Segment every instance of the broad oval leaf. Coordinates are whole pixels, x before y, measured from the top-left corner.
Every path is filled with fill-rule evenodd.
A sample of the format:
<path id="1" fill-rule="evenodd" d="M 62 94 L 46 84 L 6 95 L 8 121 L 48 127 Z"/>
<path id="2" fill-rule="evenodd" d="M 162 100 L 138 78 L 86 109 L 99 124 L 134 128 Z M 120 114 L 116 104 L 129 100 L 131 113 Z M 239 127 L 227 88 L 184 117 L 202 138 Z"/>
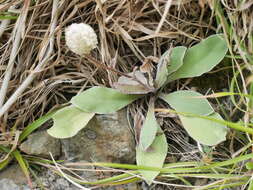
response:
<path id="1" fill-rule="evenodd" d="M 142 166 L 157 167 L 162 168 L 168 151 L 168 146 L 165 135 L 164 135 L 162 131 L 159 126 L 158 132 L 159 131 L 160 134 L 159 135 L 155 137 L 155 139 L 152 144 L 148 149 L 149 150 L 143 151 L 142 148 L 139 146 L 137 146 L 136 151 L 136 161 L 138 166 Z M 144 170 L 140 170 L 140 172 L 144 178 L 146 182 L 150 185 L 159 173 L 159 171 L 152 171 Z"/>
<path id="2" fill-rule="evenodd" d="M 114 89 L 103 87 L 93 87 L 75 96 L 71 99 L 71 103 L 80 109 L 87 112 L 90 112 L 102 114 L 113 113 L 119 110 L 142 96 L 138 95 L 124 94 Z"/>
<path id="3" fill-rule="evenodd" d="M 226 42 L 222 34 L 216 34 L 218 35 L 213 35 L 203 40 L 198 44 L 192 47 L 187 50 L 183 61 L 184 62 L 182 66 L 174 73 L 170 76 L 168 78 L 169 81 L 171 81 L 182 78 L 186 78 L 199 76 L 207 72 L 208 72 L 218 64 L 225 56 L 227 52 L 228 48 Z"/>
<path id="4" fill-rule="evenodd" d="M 208 115 L 214 112 L 214 111 L 207 99 L 203 98 L 200 97 L 203 96 L 203 95 L 197 92 L 188 90 L 182 90 L 167 94 L 163 94 L 159 96 L 159 97 L 165 101 L 174 109 L 178 112 L 186 112 L 201 115 Z"/>
<path id="5" fill-rule="evenodd" d="M 171 52 L 171 54 L 169 62 L 168 70 L 168 74 L 171 74 L 176 71 L 183 65 L 183 61 L 187 48 L 183 46 L 177 46 L 179 47 L 174 47 Z"/>
<path id="6" fill-rule="evenodd" d="M 152 101 L 149 106 L 148 112 L 144 123 L 141 129 L 140 138 L 139 143 L 141 148 L 145 151 L 153 142 L 156 136 L 157 130 L 159 127 L 159 125 L 156 120 L 154 110 L 154 102 Z"/>
<path id="7" fill-rule="evenodd" d="M 67 107 L 66 107 L 57 111 L 52 117 L 52 118 L 54 122 L 53 126 L 49 129 L 47 130 L 48 134 L 56 138 L 68 138 L 73 136 L 77 134 L 81 129 L 85 127 L 95 114 L 91 113 L 85 112 L 79 109 L 72 105 Z"/>
<path id="8" fill-rule="evenodd" d="M 202 144 L 212 146 L 216 145 L 225 140 L 226 140 L 227 128 L 227 127 L 217 122 L 205 119 L 196 117 L 190 117 L 179 115 L 181 121 L 183 125 L 183 126 L 191 137 L 195 140 Z M 215 112 L 208 116 L 208 117 L 216 119 L 223 120 L 221 116 L 217 113 Z"/>

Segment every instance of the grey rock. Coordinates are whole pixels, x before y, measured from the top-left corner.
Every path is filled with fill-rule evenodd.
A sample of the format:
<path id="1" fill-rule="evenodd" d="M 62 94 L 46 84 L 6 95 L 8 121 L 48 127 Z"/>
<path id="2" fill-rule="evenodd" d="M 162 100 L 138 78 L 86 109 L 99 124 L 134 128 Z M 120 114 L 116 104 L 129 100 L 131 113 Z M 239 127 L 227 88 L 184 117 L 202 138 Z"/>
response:
<path id="1" fill-rule="evenodd" d="M 28 154 L 33 155 L 39 156 L 47 158 L 50 158 L 50 156 L 49 152 L 51 152 L 54 158 L 55 157 L 59 157 L 61 152 L 61 147 L 60 140 L 52 137 L 49 135 L 48 135 L 46 131 L 38 131 L 40 132 L 36 132 L 30 135 L 26 141 L 21 144 L 20 149 L 22 151 Z"/>
<path id="2" fill-rule="evenodd" d="M 7 179 L 11 180 L 16 184 L 18 185 L 27 184 L 27 179 L 22 170 L 21 170 L 19 165 L 17 164 L 13 164 L 9 166 L 0 172 L 0 180 L 3 179 Z"/>
<path id="3" fill-rule="evenodd" d="M 80 188 L 74 187 L 70 187 L 68 188 L 64 189 L 66 190 L 80 190 Z"/>
<path id="4" fill-rule="evenodd" d="M 107 190 L 140 190 L 138 184 L 136 183 L 132 183 L 123 185 L 116 186 L 106 187 L 100 189 Z"/>
<path id="5" fill-rule="evenodd" d="M 24 186 L 21 186 L 21 190 L 30 190 L 32 189 L 28 186 L 26 185 L 22 185 Z"/>
<path id="6" fill-rule="evenodd" d="M 31 190 L 29 186 L 27 184 L 27 179 L 23 172 L 18 164 L 13 164 L 11 165 L 0 172 L 0 180 L 4 179 L 9 181 L 7 184 L 10 182 L 13 184 L 15 184 L 15 187 L 18 186 L 17 190 L 19 189 L 22 190 Z M 2 190 L 2 184 L 6 182 L 0 182 L 0 190 Z"/>
<path id="7" fill-rule="evenodd" d="M 208 180 L 207 178 L 197 178 L 194 183 L 195 186 L 202 186 L 206 184 L 207 184 Z"/>
<path id="8" fill-rule="evenodd" d="M 69 188 L 69 185 L 68 181 L 62 178 L 60 178 L 56 180 L 55 184 L 56 184 L 54 189 L 57 190 L 65 190 L 63 189 Z"/>
<path id="9" fill-rule="evenodd" d="M 61 140 L 62 144 L 62 150 L 65 155 L 65 158 L 70 161 L 73 160 L 85 160 L 93 162 L 105 162 L 128 163 L 135 163 L 135 140 L 131 130 L 128 124 L 127 117 L 125 109 L 113 114 L 97 115 L 88 123 L 88 125 L 75 136 L 71 138 Z"/>
<path id="10" fill-rule="evenodd" d="M 73 185 L 66 179 L 65 178 L 58 175 L 53 172 L 54 171 L 48 170 L 44 170 L 46 171 L 42 171 L 39 176 L 38 175 L 40 181 L 41 181 L 44 188 L 44 189 L 49 190 L 78 190 L 81 188 L 78 188 Z M 39 188 L 35 190 L 41 190 L 41 188 Z"/>
<path id="11" fill-rule="evenodd" d="M 0 182 L 0 189 L 3 190 L 20 190 L 22 189 L 11 180 L 9 179 L 4 178 L 6 179 L 1 179 Z"/>
<path id="12" fill-rule="evenodd" d="M 88 164 L 90 164 L 90 162 L 84 160 L 80 160 L 79 163 L 81 164 L 76 164 L 76 166 L 72 166 L 72 168 L 78 169 L 81 171 L 76 171 L 75 173 L 80 176 L 87 181 L 91 182 L 96 181 L 100 179 L 101 179 L 101 177 L 98 172 L 93 172 L 97 169 L 93 166 Z M 104 173 L 103 176 L 104 178 Z"/>

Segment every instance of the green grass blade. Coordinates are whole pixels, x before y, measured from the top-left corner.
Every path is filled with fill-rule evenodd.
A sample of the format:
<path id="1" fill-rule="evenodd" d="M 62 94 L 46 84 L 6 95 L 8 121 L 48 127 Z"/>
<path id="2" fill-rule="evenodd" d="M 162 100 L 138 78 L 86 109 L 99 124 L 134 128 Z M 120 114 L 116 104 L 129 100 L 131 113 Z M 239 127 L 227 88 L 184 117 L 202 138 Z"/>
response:
<path id="1" fill-rule="evenodd" d="M 27 179 L 29 186 L 32 187 L 32 183 L 30 177 L 29 170 L 27 164 L 27 163 L 23 158 L 23 157 L 20 153 L 20 152 L 16 150 L 12 152 L 13 157 L 14 156 L 23 172 L 25 175 Z"/>
<path id="2" fill-rule="evenodd" d="M 6 19 L 15 20 L 19 17 L 18 16 L 6 15 L 5 15 L 0 15 L 0 20 L 8 20 Z"/>
<path id="3" fill-rule="evenodd" d="M 129 179 L 129 177 L 135 176 L 133 175 L 140 173 L 137 171 L 130 171 L 132 172 L 121 174 L 116 176 L 110 177 L 103 179 L 92 182 L 86 181 L 81 180 L 67 174 L 65 174 L 66 176 L 75 182 L 80 184 L 83 185 L 95 185 L 115 183 L 118 181 L 123 181 L 125 179 Z M 55 172 L 59 175 L 62 176 L 62 175 L 59 171 L 55 170 L 57 171 L 53 171 Z"/>
<path id="4" fill-rule="evenodd" d="M 13 156 L 10 154 L 7 159 L 2 161 L 1 163 L 0 161 L 0 171 L 4 169 L 7 165 L 8 166 L 9 163 L 13 160 Z M 1 151 L 7 154 L 11 151 L 9 148 L 3 147 L 5 146 L 0 145 L 0 151 Z"/>
<path id="5" fill-rule="evenodd" d="M 247 154 L 221 162 L 216 162 L 212 164 L 203 166 L 188 168 L 184 167 L 176 168 L 160 168 L 154 167 L 140 166 L 129 164 L 125 164 L 107 163 L 92 163 L 91 165 L 107 167 L 118 168 L 124 169 L 139 170 L 144 170 L 159 171 L 163 173 L 167 173 L 168 172 L 172 173 L 177 172 L 186 172 L 195 171 L 206 170 L 215 168 L 222 167 L 230 165 L 235 164 L 242 161 L 252 159 L 253 157 L 253 153 L 249 154 Z"/>
<path id="6" fill-rule="evenodd" d="M 169 109 L 156 109 L 156 111 L 160 112 L 175 113 L 177 114 L 186 116 L 191 117 L 195 117 L 205 119 L 222 124 L 227 126 L 233 129 L 235 129 L 239 131 L 246 132 L 253 135 L 253 128 L 247 127 L 243 125 L 241 125 L 237 123 L 230 122 L 225 120 L 221 120 L 214 118 L 206 116 L 203 116 L 195 114 L 189 113 L 179 112 Z"/>
<path id="7" fill-rule="evenodd" d="M 30 124 L 26 127 L 25 128 L 22 132 L 19 139 L 19 142 L 21 142 L 25 139 L 26 139 L 28 135 L 29 135 L 35 130 L 39 128 L 39 127 L 50 119 L 51 119 L 53 115 L 56 111 L 52 111 L 36 120 L 31 124 Z"/>
<path id="8" fill-rule="evenodd" d="M 13 159 L 12 155 L 11 157 L 10 155 L 7 159 L 1 162 L 0 163 L 0 171 L 3 170 L 7 165 L 8 167 L 8 165 Z"/>
<path id="9" fill-rule="evenodd" d="M 252 190 L 253 188 L 253 179 L 250 179 L 250 181 L 249 185 L 248 190 Z"/>
<path id="10" fill-rule="evenodd" d="M 213 173 L 186 173 L 182 174 L 175 174 L 177 175 L 175 176 L 187 177 L 196 178 L 200 178 L 217 179 L 223 179 L 234 178 L 238 178 L 242 177 L 241 175 L 233 174 L 225 174 L 217 173 L 219 174 Z M 165 177 L 174 177 L 175 175 L 167 174 L 163 174 L 160 176 Z"/>
<path id="11" fill-rule="evenodd" d="M 209 94 L 211 95 L 202 96 L 202 97 L 200 96 L 199 98 L 216 98 L 228 96 L 233 96 L 235 95 L 244 97 L 251 98 L 252 100 L 253 96 L 252 95 L 241 93 L 227 92 L 216 92 L 218 93 Z"/>

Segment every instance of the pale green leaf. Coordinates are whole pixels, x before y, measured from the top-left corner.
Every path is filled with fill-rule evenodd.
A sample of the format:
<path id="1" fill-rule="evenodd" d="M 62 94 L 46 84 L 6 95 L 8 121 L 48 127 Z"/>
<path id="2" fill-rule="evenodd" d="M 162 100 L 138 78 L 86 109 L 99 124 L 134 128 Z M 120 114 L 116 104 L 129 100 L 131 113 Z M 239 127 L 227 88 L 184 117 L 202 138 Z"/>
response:
<path id="1" fill-rule="evenodd" d="M 183 46 L 179 46 L 174 48 L 171 50 L 171 52 L 168 68 L 168 74 L 171 74 L 176 71 L 183 65 L 183 61 L 187 48 Z"/>
<path id="2" fill-rule="evenodd" d="M 114 89 L 103 87 L 93 87 L 77 95 L 71 99 L 71 103 L 80 109 L 87 112 L 90 112 L 102 114 L 113 113 L 131 103 L 135 100 L 143 96 L 140 95 L 124 94 Z"/>
<path id="3" fill-rule="evenodd" d="M 157 130 L 159 127 L 159 125 L 156 120 L 154 110 L 154 102 L 151 102 L 149 106 L 148 112 L 146 118 L 146 119 L 141 129 L 140 138 L 139 143 L 142 150 L 147 150 L 147 149 L 153 142 L 155 138 L 157 131 Z"/>
<path id="4" fill-rule="evenodd" d="M 54 124 L 51 128 L 47 130 L 48 134 L 56 138 L 68 138 L 73 136 L 77 134 L 80 130 L 84 128 L 94 115 L 94 113 L 91 113 L 85 112 L 79 109 L 72 105 L 67 107 L 66 107 L 58 111 L 52 116 L 54 123 Z"/>
<path id="5" fill-rule="evenodd" d="M 162 168 L 167 154 L 168 149 L 168 145 L 166 141 L 166 136 L 165 136 L 159 126 L 158 133 L 158 134 L 150 147 L 145 151 L 144 152 L 140 146 L 139 145 L 136 149 L 136 161 L 138 166 L 145 166 Z M 151 184 L 152 182 L 156 177 L 159 173 L 159 171 L 152 171 L 144 170 L 140 170 L 140 172 L 145 180 L 148 184 Z"/>
<path id="6" fill-rule="evenodd" d="M 187 48 L 182 46 L 180 46 L 170 49 L 164 53 L 161 57 L 157 66 L 156 78 L 155 80 L 156 88 L 159 88 L 166 84 L 168 77 L 170 74 L 176 71 L 183 65 L 183 61 Z"/>
<path id="7" fill-rule="evenodd" d="M 191 137 L 195 140 L 202 144 L 212 146 L 218 144 L 223 141 L 226 140 L 227 128 L 227 127 L 221 124 L 214 121 L 209 120 L 195 117 L 189 117 L 181 115 L 179 115 L 181 121 L 183 125 L 183 126 Z M 208 117 L 217 119 L 222 120 L 223 120 L 221 116 L 217 113 L 215 112 L 208 116 Z"/>
<path id="8" fill-rule="evenodd" d="M 155 82 L 156 89 L 157 88 L 159 88 L 163 86 L 167 80 L 168 74 L 168 66 L 170 58 L 170 50 L 168 50 L 168 51 L 164 53 L 160 59 L 158 64 L 157 67 Z"/>
<path id="9" fill-rule="evenodd" d="M 165 101 L 173 108 L 178 112 L 186 112 L 201 115 L 208 115 L 214 112 L 214 111 L 207 99 L 203 98 L 201 98 L 202 94 L 193 91 L 187 90 L 182 90 L 167 94 L 163 94 L 158 97 L 162 98 Z"/>
<path id="10" fill-rule="evenodd" d="M 192 47 L 187 50 L 183 61 L 184 63 L 177 71 L 167 78 L 170 82 L 171 81 L 182 78 L 187 78 L 199 76 L 207 72 L 208 72 L 218 64 L 225 56 L 227 52 L 228 48 L 225 40 L 221 34 L 216 34 L 218 35 L 213 35 L 203 40 L 198 44 Z"/>

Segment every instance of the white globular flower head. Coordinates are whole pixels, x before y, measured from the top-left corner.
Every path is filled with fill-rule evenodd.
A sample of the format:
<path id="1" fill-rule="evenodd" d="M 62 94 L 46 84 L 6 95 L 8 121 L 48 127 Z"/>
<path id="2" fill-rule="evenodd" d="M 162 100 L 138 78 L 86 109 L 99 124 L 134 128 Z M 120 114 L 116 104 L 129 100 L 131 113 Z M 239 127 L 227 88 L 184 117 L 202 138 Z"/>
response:
<path id="1" fill-rule="evenodd" d="M 80 24 L 75 23 L 73 24 L 72 24 L 65 29 L 65 36 L 66 44 L 69 48 L 69 49 L 75 53 L 80 55 L 89 54 L 91 50 L 95 49 L 96 48 L 98 43 L 97 36 L 94 30 L 90 25 L 83 23 L 78 23 Z"/>

